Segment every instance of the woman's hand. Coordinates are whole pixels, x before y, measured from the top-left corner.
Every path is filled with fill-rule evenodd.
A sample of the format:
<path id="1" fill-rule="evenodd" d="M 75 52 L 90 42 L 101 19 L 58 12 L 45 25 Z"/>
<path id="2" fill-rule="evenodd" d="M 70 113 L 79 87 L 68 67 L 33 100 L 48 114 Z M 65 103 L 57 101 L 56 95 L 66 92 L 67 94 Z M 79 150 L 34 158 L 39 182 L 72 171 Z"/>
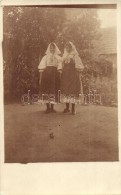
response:
<path id="1" fill-rule="evenodd" d="M 40 86 L 41 84 L 42 76 L 42 72 L 40 72 L 39 84 Z"/>
<path id="2" fill-rule="evenodd" d="M 41 85 L 41 79 L 39 79 L 39 85 Z"/>
<path id="3" fill-rule="evenodd" d="M 62 74 L 62 70 L 58 70 L 59 73 Z"/>

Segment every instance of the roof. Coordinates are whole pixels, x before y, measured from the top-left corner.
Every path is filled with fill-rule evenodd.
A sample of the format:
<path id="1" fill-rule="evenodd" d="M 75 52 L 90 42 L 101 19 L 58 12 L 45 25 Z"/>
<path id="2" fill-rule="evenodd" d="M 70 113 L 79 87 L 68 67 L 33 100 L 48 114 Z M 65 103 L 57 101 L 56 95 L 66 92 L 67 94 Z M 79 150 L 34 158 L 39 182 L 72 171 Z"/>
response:
<path id="1" fill-rule="evenodd" d="M 101 49 L 102 47 L 101 51 L 101 54 L 116 54 L 117 52 L 117 34 L 116 27 L 112 27 L 108 28 L 105 28 L 101 29 L 101 36 L 102 34 L 101 39 Z"/>

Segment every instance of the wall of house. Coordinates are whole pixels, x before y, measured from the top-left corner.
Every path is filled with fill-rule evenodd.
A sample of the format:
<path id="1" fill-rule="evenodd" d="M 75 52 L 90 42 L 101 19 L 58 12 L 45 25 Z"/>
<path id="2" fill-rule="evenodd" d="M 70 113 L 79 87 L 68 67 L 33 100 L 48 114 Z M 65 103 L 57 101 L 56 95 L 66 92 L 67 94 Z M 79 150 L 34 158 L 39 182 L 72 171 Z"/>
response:
<path id="1" fill-rule="evenodd" d="M 114 69 L 117 68 L 117 54 L 109 54 L 105 56 L 107 57 L 107 59 L 111 61 L 113 63 L 113 67 Z"/>
<path id="2" fill-rule="evenodd" d="M 113 68 L 116 69 L 117 69 L 117 54 L 101 54 L 101 56 L 107 57 L 105 58 L 113 63 Z"/>

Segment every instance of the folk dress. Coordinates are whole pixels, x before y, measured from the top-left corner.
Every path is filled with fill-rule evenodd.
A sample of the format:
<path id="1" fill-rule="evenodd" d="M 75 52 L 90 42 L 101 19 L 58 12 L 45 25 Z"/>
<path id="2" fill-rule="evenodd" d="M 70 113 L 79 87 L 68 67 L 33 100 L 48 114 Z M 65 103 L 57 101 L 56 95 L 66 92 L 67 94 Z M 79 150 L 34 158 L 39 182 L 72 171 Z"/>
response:
<path id="1" fill-rule="evenodd" d="M 65 52 L 63 56 L 63 67 L 61 81 L 61 93 L 67 96 L 75 95 L 73 96 L 77 97 L 79 96 L 79 95 L 82 91 L 82 84 L 80 76 L 80 71 L 83 70 L 84 67 L 82 62 L 75 48 L 76 47 L 72 45 L 72 51 L 69 53 Z"/>
<path id="2" fill-rule="evenodd" d="M 60 89 L 60 75 L 59 70 L 63 69 L 62 68 L 62 62 L 61 57 L 57 54 L 59 53 L 59 49 L 56 48 L 54 55 L 49 52 L 49 46 L 46 53 L 46 54 L 42 59 L 38 67 L 40 73 L 41 71 L 42 73 L 42 75 L 40 87 L 40 94 L 43 95 L 41 94 L 53 95 L 55 96 L 55 99 L 57 102 L 58 92 Z"/>

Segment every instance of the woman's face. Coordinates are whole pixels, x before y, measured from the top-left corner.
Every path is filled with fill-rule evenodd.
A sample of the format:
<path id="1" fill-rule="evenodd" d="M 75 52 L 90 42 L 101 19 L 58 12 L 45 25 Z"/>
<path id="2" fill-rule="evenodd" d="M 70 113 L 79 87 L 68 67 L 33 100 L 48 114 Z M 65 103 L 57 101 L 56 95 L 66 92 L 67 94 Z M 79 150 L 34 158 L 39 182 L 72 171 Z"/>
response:
<path id="1" fill-rule="evenodd" d="M 51 45 L 50 46 L 50 52 L 53 54 L 55 51 L 55 46 Z"/>
<path id="2" fill-rule="evenodd" d="M 65 48 L 68 53 L 70 53 L 72 49 L 71 45 L 66 45 L 66 47 Z"/>

